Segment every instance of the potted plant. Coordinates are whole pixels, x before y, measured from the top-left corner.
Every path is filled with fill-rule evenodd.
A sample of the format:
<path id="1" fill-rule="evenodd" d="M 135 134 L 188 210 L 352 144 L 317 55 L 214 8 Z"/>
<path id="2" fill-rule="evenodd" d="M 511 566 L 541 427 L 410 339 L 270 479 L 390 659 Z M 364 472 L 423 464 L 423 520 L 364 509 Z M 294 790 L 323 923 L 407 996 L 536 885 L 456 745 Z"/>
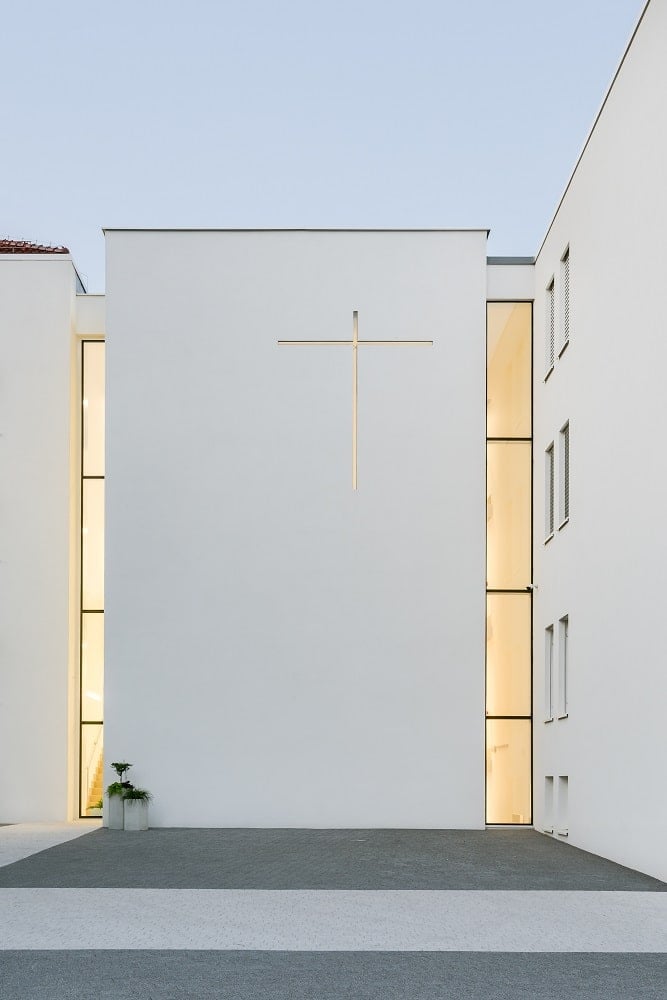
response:
<path id="1" fill-rule="evenodd" d="M 148 804 L 152 797 L 150 793 L 145 789 L 133 787 L 125 790 L 123 797 L 124 811 L 124 831 L 144 831 L 148 829 Z"/>
<path id="2" fill-rule="evenodd" d="M 133 765 L 127 762 L 112 762 L 111 766 L 116 773 L 118 779 L 109 785 L 104 796 L 103 825 L 113 829 L 140 831 L 148 829 L 148 804 L 152 797 L 146 789 L 137 788 L 125 776 Z"/>
<path id="3" fill-rule="evenodd" d="M 120 830 L 124 829 L 124 806 L 123 797 L 125 792 L 133 787 L 132 783 L 123 778 L 132 765 L 126 762 L 112 762 L 111 766 L 117 775 L 117 779 L 108 786 L 104 797 L 103 814 L 103 825 L 113 829 Z"/>
<path id="4" fill-rule="evenodd" d="M 105 797 L 104 814 L 103 823 L 111 829 L 120 830 L 124 829 L 124 810 L 123 797 L 124 789 L 122 783 L 118 781 L 114 781 L 107 788 Z"/>

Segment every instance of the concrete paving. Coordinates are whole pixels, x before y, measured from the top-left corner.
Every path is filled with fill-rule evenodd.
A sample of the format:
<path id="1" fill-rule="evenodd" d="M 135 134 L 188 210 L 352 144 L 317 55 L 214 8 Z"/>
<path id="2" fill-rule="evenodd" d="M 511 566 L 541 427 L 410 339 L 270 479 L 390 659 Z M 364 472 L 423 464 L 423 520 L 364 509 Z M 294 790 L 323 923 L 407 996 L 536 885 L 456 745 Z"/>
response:
<path id="1" fill-rule="evenodd" d="M 557 954 L 337 952 L 253 952 L 215 951 L 155 952 L 146 951 L 53 951 L 45 952 L 4 952 L 0 964 L 0 994 L 4 1000 L 247 1000 L 555 1000 L 664 1000 L 667 962 L 662 955 Z"/>
<path id="2" fill-rule="evenodd" d="M 588 998 L 603 1000 L 663 1000 L 667 994 L 667 897 L 663 883 L 529 831 L 156 830 L 133 834 L 98 829 L 84 822 L 65 830 L 0 828 L 0 853 L 10 861 L 0 868 L 0 997 L 4 1000 L 191 1000 L 339 1000 L 468 1000 L 532 1000 Z"/>
<path id="3" fill-rule="evenodd" d="M 516 890 L 665 891 L 666 884 L 530 830 L 499 830 L 479 831 L 441 830 L 156 829 L 133 835 L 101 828 L 91 835 L 65 844 L 0 871 L 0 886 L 93 888 L 98 887 L 236 889 L 333 889 Z"/>
<path id="4" fill-rule="evenodd" d="M 43 823 L 31 823 L 9 824 L 0 826 L 0 868 L 9 865 L 47 849 L 81 837 L 101 827 L 101 821 L 82 820 L 70 823 L 63 822 L 47 824 Z"/>
<path id="5" fill-rule="evenodd" d="M 530 951 L 639 952 L 667 951 L 667 894 L 661 893 L 615 892 L 575 892 L 367 890 L 35 889 L 4 889 L 0 913 L 0 949 L 168 949 L 315 951 L 475 951 L 526 952 Z"/>

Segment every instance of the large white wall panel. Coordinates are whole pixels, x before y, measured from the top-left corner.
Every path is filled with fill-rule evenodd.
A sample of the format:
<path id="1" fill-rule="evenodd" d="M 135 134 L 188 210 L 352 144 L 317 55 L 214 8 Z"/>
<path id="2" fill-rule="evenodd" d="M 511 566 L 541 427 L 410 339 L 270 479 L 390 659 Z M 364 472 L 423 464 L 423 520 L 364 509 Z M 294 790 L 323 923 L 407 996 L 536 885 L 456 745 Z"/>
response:
<path id="1" fill-rule="evenodd" d="M 71 737 L 68 716 L 70 581 L 70 459 L 71 353 L 75 274 L 69 257 L 0 255 L 0 760 L 0 822 L 66 819 L 74 758 L 67 756 Z"/>
<path id="2" fill-rule="evenodd" d="M 481 826 L 484 806 L 484 498 L 485 232 L 109 232 L 107 236 L 108 392 L 106 650 L 106 758 L 134 761 L 136 777 L 156 793 L 151 820 L 158 825 L 393 826 Z M 355 308 L 361 339 L 434 339 L 433 348 L 361 347 L 359 367 L 359 490 L 351 491 L 351 348 L 279 347 L 277 339 L 350 339 Z"/>

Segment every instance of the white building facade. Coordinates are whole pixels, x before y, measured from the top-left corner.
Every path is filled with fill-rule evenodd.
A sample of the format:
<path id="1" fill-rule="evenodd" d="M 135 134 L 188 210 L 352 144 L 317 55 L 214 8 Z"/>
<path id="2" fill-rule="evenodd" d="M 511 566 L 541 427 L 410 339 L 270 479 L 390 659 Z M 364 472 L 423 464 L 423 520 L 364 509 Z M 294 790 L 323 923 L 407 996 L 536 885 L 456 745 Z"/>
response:
<path id="1" fill-rule="evenodd" d="M 159 826 L 451 827 L 525 826 L 663 878 L 667 815 L 662 789 L 665 740 L 659 715 L 667 695 L 661 652 L 658 519 L 667 499 L 661 432 L 665 419 L 661 293 L 665 254 L 667 140 L 662 113 L 667 3 L 649 3 L 536 258 L 487 259 L 487 231 L 107 231 L 107 295 L 85 296 L 68 252 L 0 244 L 2 514 L 0 752 L 13 763 L 0 774 L 0 823 L 93 815 L 105 778 L 102 762 L 127 758 L 154 796 L 150 822 Z"/>

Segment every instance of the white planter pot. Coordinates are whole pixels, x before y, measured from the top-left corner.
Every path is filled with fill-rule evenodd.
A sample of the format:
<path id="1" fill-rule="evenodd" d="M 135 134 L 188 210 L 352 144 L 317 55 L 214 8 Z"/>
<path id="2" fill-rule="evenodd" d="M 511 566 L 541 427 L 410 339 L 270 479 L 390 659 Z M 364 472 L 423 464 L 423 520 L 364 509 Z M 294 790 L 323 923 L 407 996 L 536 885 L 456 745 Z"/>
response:
<path id="1" fill-rule="evenodd" d="M 124 802 L 124 827 L 125 831 L 144 831 L 148 829 L 148 803 L 146 800 L 134 799 L 126 799 Z"/>
<path id="2" fill-rule="evenodd" d="M 103 795 L 102 823 L 103 827 L 109 827 L 109 797 L 106 791 Z"/>
<path id="3" fill-rule="evenodd" d="M 105 817 L 108 817 L 108 821 L 103 824 L 108 825 L 109 829 L 120 830 L 124 829 L 124 801 L 121 795 L 105 796 Z"/>

